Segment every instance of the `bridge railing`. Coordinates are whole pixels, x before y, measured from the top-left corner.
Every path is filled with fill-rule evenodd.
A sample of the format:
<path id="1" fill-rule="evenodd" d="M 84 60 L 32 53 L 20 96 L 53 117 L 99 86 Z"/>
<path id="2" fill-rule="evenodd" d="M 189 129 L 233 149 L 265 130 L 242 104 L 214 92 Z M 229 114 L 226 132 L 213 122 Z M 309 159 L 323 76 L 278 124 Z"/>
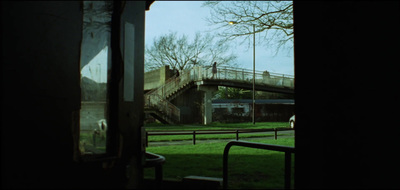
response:
<path id="1" fill-rule="evenodd" d="M 252 83 L 253 77 L 253 70 L 239 68 L 225 67 L 217 67 L 217 73 L 213 75 L 212 71 L 212 67 L 203 67 L 200 72 L 197 72 L 202 74 L 202 76 L 197 78 L 201 79 L 199 80 L 207 79 L 236 81 Z M 265 72 L 259 71 L 255 71 L 255 84 L 270 85 L 280 87 L 294 88 L 294 79 L 293 75 L 288 75 L 263 71 Z"/>
<path id="2" fill-rule="evenodd" d="M 217 73 L 213 75 L 212 71 L 212 67 L 197 66 L 189 70 L 182 72 L 179 77 L 174 76 L 167 80 L 164 84 L 157 88 L 145 94 L 145 106 L 150 107 L 156 107 L 178 121 L 180 120 L 180 110 L 165 98 L 176 92 L 183 87 L 191 82 L 196 81 L 200 81 L 205 79 L 212 80 L 222 80 L 243 82 L 251 84 L 253 81 L 253 71 L 248 69 L 237 68 L 227 67 L 217 67 Z M 281 87 L 294 88 L 294 77 L 291 75 L 287 75 L 267 72 L 255 71 L 255 84 L 276 86 L 277 87 Z"/>
<path id="3" fill-rule="evenodd" d="M 190 82 L 193 81 L 190 75 L 190 72 L 184 72 L 178 77 L 174 76 L 167 80 L 164 84 L 157 88 L 147 93 L 150 94 L 157 94 L 162 97 L 166 97 L 175 92 L 182 87 L 186 85 Z"/>
<path id="4" fill-rule="evenodd" d="M 253 71 L 248 69 L 237 68 L 227 67 L 218 67 L 217 72 L 213 77 L 212 67 L 206 67 L 198 66 L 186 71 L 182 72 L 180 76 L 178 77 L 175 76 L 166 81 L 163 85 L 149 92 L 148 94 L 157 94 L 162 97 L 166 97 L 175 92 L 184 86 L 193 81 L 200 81 L 205 79 L 216 80 L 221 80 L 236 81 L 243 82 L 252 83 L 253 77 Z M 279 87 L 283 87 L 294 88 L 294 76 L 290 75 L 281 74 L 268 72 L 255 71 L 255 83 L 258 84 L 270 85 Z"/>

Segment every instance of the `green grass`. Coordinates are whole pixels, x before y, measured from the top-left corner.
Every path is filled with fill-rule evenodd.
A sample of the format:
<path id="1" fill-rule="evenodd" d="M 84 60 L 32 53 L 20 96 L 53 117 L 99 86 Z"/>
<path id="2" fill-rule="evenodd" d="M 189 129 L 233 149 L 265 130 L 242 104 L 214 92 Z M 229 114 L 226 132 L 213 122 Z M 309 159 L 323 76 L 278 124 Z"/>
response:
<path id="1" fill-rule="evenodd" d="M 152 136 L 152 135 L 148 137 L 148 141 L 151 142 L 169 142 L 176 141 L 189 140 L 193 140 L 193 135 L 166 135 L 162 136 L 156 135 Z M 236 134 L 196 134 L 196 140 L 218 140 L 227 139 L 236 140 Z M 271 132 L 267 133 L 261 133 L 263 134 L 257 133 L 240 133 L 239 136 L 239 140 L 244 138 L 265 137 L 272 137 L 274 136 L 274 132 Z M 284 136 L 287 134 L 279 134 L 279 132 L 278 131 L 278 136 Z"/>
<path id="2" fill-rule="evenodd" d="M 233 146 L 229 153 L 229 182 L 228 187 L 236 189 L 271 188 L 283 188 L 284 184 L 284 153 L 274 151 L 255 149 Z M 162 155 L 166 158 L 166 162 L 163 166 L 163 174 L 165 179 L 172 179 L 181 180 L 184 176 L 193 175 L 213 177 L 217 177 L 222 178 L 222 164 L 223 150 L 227 143 L 222 143 L 205 143 L 193 145 L 187 145 L 148 147 L 146 151 Z M 250 140 L 253 142 L 258 142 L 270 144 L 275 144 L 287 146 L 294 146 L 294 138 L 283 138 L 276 140 L 271 139 L 257 140 Z M 154 178 L 154 168 L 145 168 L 145 178 Z M 294 166 L 294 159 L 292 159 L 292 170 Z"/>
<path id="3" fill-rule="evenodd" d="M 208 125 L 171 125 L 161 124 L 157 123 L 147 124 L 144 126 L 146 130 L 147 131 L 168 130 L 172 131 L 173 130 L 210 130 L 231 129 L 266 129 L 284 127 L 289 127 L 289 126 L 288 122 L 259 122 L 254 125 L 250 122 L 246 123 L 224 123 L 214 122 Z"/>
<path id="4" fill-rule="evenodd" d="M 86 151 L 95 151 L 98 153 L 104 153 L 106 150 L 106 140 L 101 138 L 98 136 L 95 137 L 96 141 L 96 147 L 94 147 L 93 137 L 93 133 L 91 132 L 82 132 L 81 130 L 80 137 L 80 143 L 84 146 Z"/>
<path id="5" fill-rule="evenodd" d="M 146 125 L 145 127 L 147 132 L 156 131 L 172 131 L 179 130 L 183 131 L 204 130 L 224 130 L 247 129 L 268 129 L 284 127 L 288 127 L 288 122 L 261 122 L 254 125 L 251 123 L 236 123 L 224 124 L 216 122 L 206 126 L 204 125 L 172 125 L 154 124 Z M 150 135 L 148 138 L 149 142 L 179 141 L 184 140 L 192 140 L 194 135 L 171 135 L 161 136 L 157 135 L 157 136 Z M 196 134 L 196 140 L 215 139 L 232 139 L 232 140 L 236 139 L 236 134 Z M 238 138 L 261 137 L 270 137 L 274 136 L 274 132 L 270 132 L 266 134 L 252 133 L 240 133 Z M 284 135 L 278 132 L 278 136 Z"/>

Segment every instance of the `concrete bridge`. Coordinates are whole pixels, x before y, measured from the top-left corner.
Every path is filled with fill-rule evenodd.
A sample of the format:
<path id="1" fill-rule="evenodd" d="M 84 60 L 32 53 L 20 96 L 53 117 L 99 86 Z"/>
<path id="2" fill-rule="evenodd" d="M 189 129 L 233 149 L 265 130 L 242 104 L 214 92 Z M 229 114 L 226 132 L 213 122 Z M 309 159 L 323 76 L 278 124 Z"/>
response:
<path id="1" fill-rule="evenodd" d="M 145 90 L 149 91 L 144 95 L 145 101 L 145 113 L 148 113 L 159 120 L 165 123 L 183 123 L 200 122 L 204 124 L 208 124 L 212 122 L 212 105 L 211 100 L 213 93 L 217 91 L 219 86 L 224 86 L 247 89 L 253 89 L 253 71 L 245 69 L 228 67 L 219 67 L 217 74 L 213 75 L 211 67 L 197 66 L 185 72 L 181 73 L 179 77 L 173 76 L 167 65 L 155 71 L 149 72 L 145 74 Z M 255 71 L 255 90 L 290 94 L 294 94 L 294 76 L 283 74 Z"/>

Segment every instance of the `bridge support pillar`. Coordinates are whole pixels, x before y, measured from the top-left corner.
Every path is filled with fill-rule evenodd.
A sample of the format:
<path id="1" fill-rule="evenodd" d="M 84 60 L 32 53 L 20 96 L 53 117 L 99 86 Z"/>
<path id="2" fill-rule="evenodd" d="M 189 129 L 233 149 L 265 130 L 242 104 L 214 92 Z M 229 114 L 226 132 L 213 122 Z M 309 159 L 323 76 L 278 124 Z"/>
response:
<path id="1" fill-rule="evenodd" d="M 203 124 L 206 125 L 210 124 L 212 121 L 212 101 L 213 93 L 217 91 L 218 90 L 218 86 L 198 86 L 198 90 L 203 92 L 204 93 L 203 100 L 203 111 L 202 109 Z"/>

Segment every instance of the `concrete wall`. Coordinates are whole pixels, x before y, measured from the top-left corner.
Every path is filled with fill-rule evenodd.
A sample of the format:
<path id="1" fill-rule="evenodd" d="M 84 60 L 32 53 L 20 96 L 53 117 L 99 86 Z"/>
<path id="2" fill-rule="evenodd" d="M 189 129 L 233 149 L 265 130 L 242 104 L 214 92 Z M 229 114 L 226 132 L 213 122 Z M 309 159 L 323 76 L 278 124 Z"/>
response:
<path id="1" fill-rule="evenodd" d="M 150 90 L 159 86 L 160 86 L 160 70 L 158 69 L 156 70 L 150 71 L 145 73 L 144 78 L 144 89 L 146 90 Z"/>
<path id="2" fill-rule="evenodd" d="M 147 72 L 144 75 L 144 89 L 145 91 L 153 89 L 158 87 L 164 84 L 166 80 L 167 80 L 174 75 L 173 71 L 169 69 L 169 66 L 167 65 L 162 67 L 161 67 L 158 69 Z"/>

